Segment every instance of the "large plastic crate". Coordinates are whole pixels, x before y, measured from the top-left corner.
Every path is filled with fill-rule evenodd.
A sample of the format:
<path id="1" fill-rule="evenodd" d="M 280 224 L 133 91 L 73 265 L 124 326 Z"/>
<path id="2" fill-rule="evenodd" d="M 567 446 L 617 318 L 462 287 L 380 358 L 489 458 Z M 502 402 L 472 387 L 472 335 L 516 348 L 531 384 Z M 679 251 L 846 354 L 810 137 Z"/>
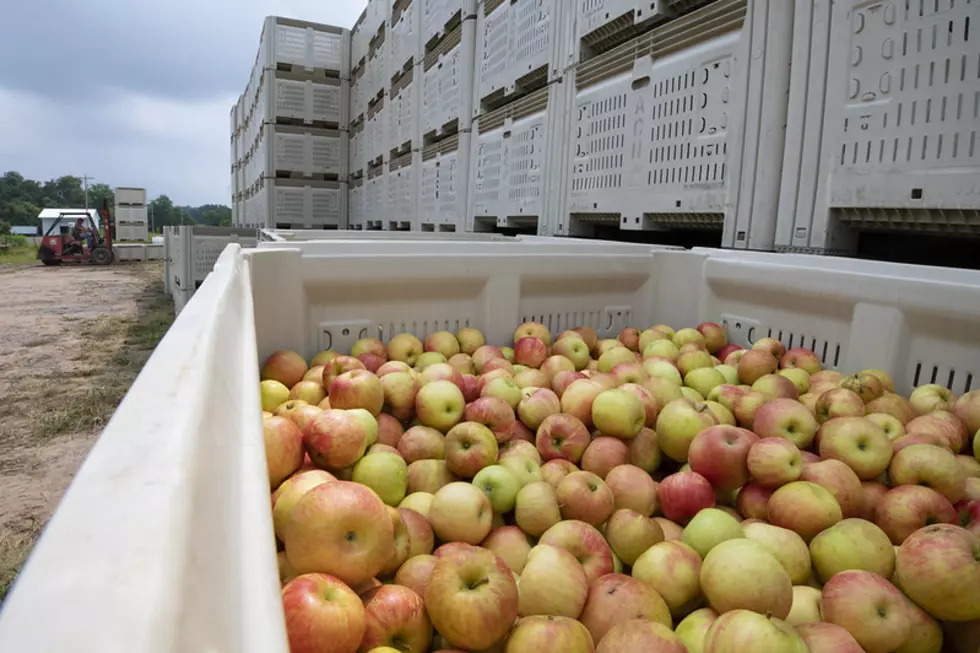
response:
<path id="1" fill-rule="evenodd" d="M 252 224 L 259 224 L 269 228 L 274 228 L 278 225 L 287 225 L 339 228 L 346 228 L 347 220 L 347 199 L 348 191 L 346 183 L 333 181 L 317 182 L 301 180 L 264 178 L 252 199 L 254 210 L 248 221 Z"/>
<path id="2" fill-rule="evenodd" d="M 575 0 L 573 42 L 570 49 L 575 62 L 587 60 L 648 30 L 659 24 L 710 3 L 715 0 Z"/>
<path id="3" fill-rule="evenodd" d="M 538 89 L 561 77 L 562 71 L 570 62 L 568 50 L 569 39 L 563 32 L 566 24 L 570 25 L 574 18 L 569 11 L 562 11 L 561 0 L 485 0 L 477 10 L 476 94 L 475 113 L 491 110 L 516 98 Z"/>
<path id="4" fill-rule="evenodd" d="M 255 126 L 251 129 L 253 139 L 260 124 L 271 122 L 278 122 L 284 124 L 307 125 L 325 128 L 347 129 L 349 124 L 350 82 L 337 78 L 325 78 L 314 81 L 304 74 L 267 69 L 261 75 L 254 99 L 256 106 L 253 122 Z"/>
<path id="5" fill-rule="evenodd" d="M 410 68 L 395 79 L 389 92 L 387 114 L 388 118 L 387 147 L 393 156 L 406 153 L 421 146 L 420 137 L 421 90 L 422 84 L 421 78 L 422 68 L 421 65 Z"/>
<path id="6" fill-rule="evenodd" d="M 401 231 L 418 230 L 419 226 L 418 217 L 418 202 L 421 168 L 421 151 L 410 151 L 397 157 L 392 157 L 388 164 L 387 179 L 387 203 L 384 228 L 390 231 Z"/>
<path id="7" fill-rule="evenodd" d="M 421 35 L 422 0 L 395 0 L 392 7 L 388 31 L 388 72 L 391 84 L 395 83 L 396 79 L 413 67 L 421 63 L 422 59 L 423 47 Z"/>
<path id="8" fill-rule="evenodd" d="M 365 177 L 350 179 L 349 186 L 349 214 L 348 227 L 351 229 L 364 229 L 366 220 L 366 198 Z"/>
<path id="9" fill-rule="evenodd" d="M 977 143 L 980 82 L 980 3 L 957 1 L 870 4 L 845 0 L 797 3 L 794 30 L 793 74 L 776 243 L 777 249 L 845 253 L 855 251 L 858 231 L 886 231 L 980 236 L 980 148 Z"/>
<path id="10" fill-rule="evenodd" d="M 303 178 L 324 181 L 344 180 L 348 172 L 348 132 L 268 124 L 262 127 L 255 154 L 249 164 L 264 177 L 291 178 Z"/>
<path id="11" fill-rule="evenodd" d="M 472 123 L 475 58 L 476 23 L 473 18 L 464 21 L 448 34 L 433 48 L 428 50 L 423 63 L 422 106 L 421 130 L 424 140 L 430 141 L 444 138 L 450 134 L 469 129 Z"/>
<path id="12" fill-rule="evenodd" d="M 300 72 L 322 72 L 346 78 L 350 75 L 350 33 L 348 29 L 276 16 L 266 17 L 263 28 L 258 60 L 262 68 L 278 68 Z"/>
<path id="13" fill-rule="evenodd" d="M 470 189 L 469 180 L 469 159 L 471 155 L 471 134 L 467 132 L 460 132 L 436 143 L 424 147 L 422 151 L 422 167 L 419 200 L 419 224 L 421 230 L 434 231 L 464 231 L 466 224 L 465 218 Z"/>
<path id="14" fill-rule="evenodd" d="M 467 231 L 491 231 L 497 228 L 535 228 L 535 233 L 545 233 L 548 212 L 555 209 L 550 187 L 555 183 L 555 151 L 560 152 L 560 141 L 566 134 L 567 115 L 566 106 L 567 94 L 561 82 L 556 83 L 482 116 L 474 121 L 471 163 L 471 191 Z"/>
<path id="15" fill-rule="evenodd" d="M 365 174 L 364 191 L 364 228 L 378 230 L 382 229 L 387 220 L 387 210 L 388 204 L 387 185 L 388 177 L 386 163 L 368 167 Z"/>
<path id="16" fill-rule="evenodd" d="M 474 0 L 421 0 L 421 6 L 422 44 L 428 51 L 449 34 L 461 23 L 466 20 L 475 17 L 478 1 Z"/>
<path id="17" fill-rule="evenodd" d="M 349 164 L 348 169 L 350 174 L 357 177 L 362 176 L 368 162 L 368 145 L 369 135 L 365 132 L 366 120 L 362 118 L 351 124 L 349 143 Z"/>
<path id="18" fill-rule="evenodd" d="M 387 104 L 388 99 L 385 94 L 371 104 L 366 115 L 364 132 L 366 136 L 368 162 L 376 165 L 380 165 L 381 160 L 387 158 L 390 148 L 388 139 Z"/>
<path id="19" fill-rule="evenodd" d="M 564 205 L 548 235 L 589 234 L 596 221 L 619 226 L 620 230 L 640 230 L 705 228 L 722 231 L 725 246 L 771 250 L 774 236 L 790 68 L 792 8 L 777 0 L 718 0 L 708 6 L 663 25 L 596 58 L 575 66 L 569 86 L 571 123 L 566 152 L 561 156 Z"/>

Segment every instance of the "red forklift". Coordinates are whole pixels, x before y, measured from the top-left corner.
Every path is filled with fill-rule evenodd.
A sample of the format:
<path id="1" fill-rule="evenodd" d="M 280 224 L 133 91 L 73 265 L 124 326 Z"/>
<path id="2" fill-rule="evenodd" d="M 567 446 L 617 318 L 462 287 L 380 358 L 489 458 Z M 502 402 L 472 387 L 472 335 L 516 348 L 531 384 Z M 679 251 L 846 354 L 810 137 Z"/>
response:
<path id="1" fill-rule="evenodd" d="M 48 266 L 60 265 L 63 261 L 108 265 L 114 261 L 113 240 L 113 228 L 110 217 L 108 198 L 99 213 L 105 228 L 101 234 L 99 230 L 99 226 L 89 211 L 64 211 L 56 218 L 43 236 L 37 255 L 38 259 Z"/>

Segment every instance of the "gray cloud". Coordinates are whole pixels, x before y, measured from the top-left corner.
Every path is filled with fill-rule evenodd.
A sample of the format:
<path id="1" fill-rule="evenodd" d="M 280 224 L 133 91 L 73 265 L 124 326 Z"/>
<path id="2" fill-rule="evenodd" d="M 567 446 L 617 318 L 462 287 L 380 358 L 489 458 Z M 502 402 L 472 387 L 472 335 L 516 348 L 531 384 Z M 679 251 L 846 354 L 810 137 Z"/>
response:
<path id="1" fill-rule="evenodd" d="M 115 0 L 48 0 L 43 3 L 7 3 L 3 10 L 4 38 L 0 40 L 0 120 L 0 170 L 16 170 L 30 177 L 45 179 L 65 174 L 90 174 L 103 184 L 147 186 L 149 195 L 168 194 L 178 203 L 230 202 L 229 109 L 244 87 L 257 50 L 263 17 L 279 15 L 350 27 L 364 7 L 366 0 L 209 0 L 205 3 L 177 0 L 162 3 Z"/>

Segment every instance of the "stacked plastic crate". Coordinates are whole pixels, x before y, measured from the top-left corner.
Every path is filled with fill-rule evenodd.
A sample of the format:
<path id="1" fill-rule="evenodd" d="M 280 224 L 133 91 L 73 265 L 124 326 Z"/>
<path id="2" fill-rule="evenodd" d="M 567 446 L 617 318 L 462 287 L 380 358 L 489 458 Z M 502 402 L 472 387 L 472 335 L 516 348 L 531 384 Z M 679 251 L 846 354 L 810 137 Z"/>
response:
<path id="1" fill-rule="evenodd" d="M 555 183 L 554 171 L 561 143 L 567 132 L 567 96 L 562 73 L 571 61 L 570 33 L 574 25 L 574 13 L 564 8 L 561 0 L 481 0 L 477 10 L 477 39 L 475 109 L 471 161 L 471 190 L 467 215 L 467 231 L 516 230 L 531 233 L 547 233 L 547 213 L 558 209 L 549 190 Z"/>
<path id="2" fill-rule="evenodd" d="M 421 172 L 419 176 L 418 223 L 421 231 L 464 231 L 469 194 L 469 165 L 475 81 L 476 25 L 476 0 L 420 0 L 422 45 L 420 138 L 421 146 Z"/>
<path id="3" fill-rule="evenodd" d="M 347 227 L 347 181 L 350 91 L 350 32 L 342 28 L 277 17 L 265 19 L 259 50 L 244 99 L 248 106 L 239 147 L 243 152 L 244 220 L 240 215 L 238 223 L 283 228 L 335 229 Z"/>
<path id="4" fill-rule="evenodd" d="M 888 236 L 904 237 L 905 246 L 922 249 L 924 240 L 911 241 L 907 235 L 953 236 L 957 240 L 980 237 L 980 146 L 977 129 L 980 107 L 980 4 L 973 2 L 907 2 L 869 3 L 852 0 L 796 2 L 792 84 L 776 245 L 778 251 L 854 254 L 862 234 L 891 248 Z"/>
<path id="5" fill-rule="evenodd" d="M 241 107 L 243 103 L 243 96 L 240 96 L 230 109 L 230 200 L 232 224 L 237 226 L 244 217 L 239 214 L 239 206 L 242 189 L 239 174 L 241 170 L 241 154 L 240 150 L 241 132 Z"/>
<path id="6" fill-rule="evenodd" d="M 556 222 L 548 226 L 547 235 L 593 235 L 599 225 L 624 231 L 710 230 L 725 247 L 771 249 L 774 240 L 786 119 L 792 43 L 793 6 L 781 0 L 658 0 L 652 3 L 578 0 L 572 46 L 574 63 L 565 73 L 570 122 L 556 173 L 561 209 L 549 214 Z"/>
<path id="7" fill-rule="evenodd" d="M 149 240 L 147 195 L 146 190 L 141 188 L 116 187 L 114 191 L 114 216 L 116 228 L 115 237 L 120 241 L 145 242 Z"/>

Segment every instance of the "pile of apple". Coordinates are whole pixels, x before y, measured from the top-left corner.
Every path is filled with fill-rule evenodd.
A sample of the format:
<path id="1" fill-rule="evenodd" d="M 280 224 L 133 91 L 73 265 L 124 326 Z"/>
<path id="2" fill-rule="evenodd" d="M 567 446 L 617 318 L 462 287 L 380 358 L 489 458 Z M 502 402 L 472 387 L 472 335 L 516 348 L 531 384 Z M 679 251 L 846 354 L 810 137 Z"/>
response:
<path id="1" fill-rule="evenodd" d="M 348 356 L 325 350 L 308 362 L 292 351 L 275 351 L 261 369 L 261 402 L 286 626 L 291 652 L 492 651 L 511 653 L 797 653 L 978 653 L 980 640 L 980 390 L 957 397 L 934 383 L 901 397 L 887 373 L 870 369 L 846 376 L 826 369 L 810 349 L 790 349 L 767 337 L 747 349 L 728 344 L 723 327 L 625 329 L 617 339 L 600 340 L 590 327 L 564 331 L 555 339 L 541 323 L 525 323 L 516 330 L 512 348 L 488 346 L 477 329 L 432 333 L 423 342 L 409 334 L 358 341 Z"/>

